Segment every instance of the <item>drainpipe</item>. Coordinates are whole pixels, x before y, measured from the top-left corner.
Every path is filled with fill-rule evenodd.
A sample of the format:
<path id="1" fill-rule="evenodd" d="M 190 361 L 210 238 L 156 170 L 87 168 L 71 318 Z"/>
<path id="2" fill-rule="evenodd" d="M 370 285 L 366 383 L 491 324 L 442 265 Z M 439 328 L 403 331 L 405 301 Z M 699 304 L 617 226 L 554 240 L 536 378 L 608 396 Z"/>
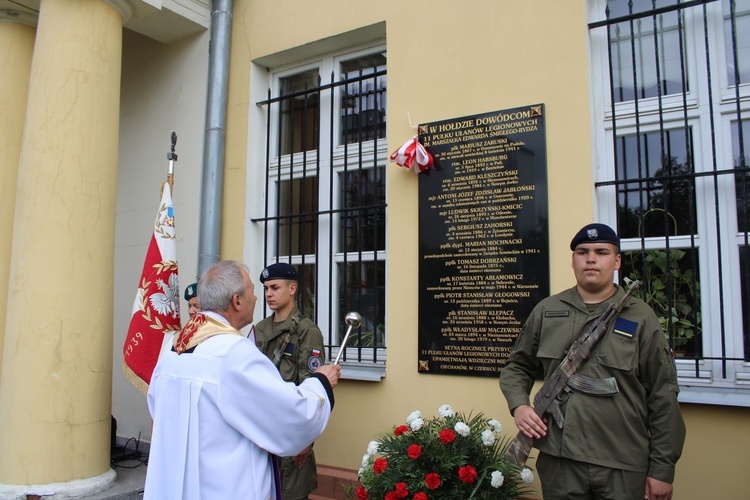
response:
<path id="1" fill-rule="evenodd" d="M 231 42 L 232 14 L 232 0 L 214 0 L 212 6 L 209 51 L 209 64 L 203 163 L 202 192 L 199 237 L 199 254 L 198 271 L 199 275 L 213 263 L 219 260 L 225 152 L 229 63 Z"/>

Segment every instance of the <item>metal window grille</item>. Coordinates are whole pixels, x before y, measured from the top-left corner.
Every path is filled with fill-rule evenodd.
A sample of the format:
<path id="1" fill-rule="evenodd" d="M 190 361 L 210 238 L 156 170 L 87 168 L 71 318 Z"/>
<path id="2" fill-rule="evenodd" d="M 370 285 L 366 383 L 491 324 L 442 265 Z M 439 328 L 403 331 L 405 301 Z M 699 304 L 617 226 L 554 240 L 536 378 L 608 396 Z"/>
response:
<path id="1" fill-rule="evenodd" d="M 257 104 L 264 107 L 266 118 L 265 204 L 263 217 L 250 219 L 254 223 L 263 225 L 264 262 L 291 262 L 299 272 L 298 306 L 303 314 L 316 322 L 324 333 L 328 359 L 333 359 L 337 354 L 346 331 L 344 316 L 348 311 L 357 311 L 362 317 L 362 324 L 352 331 L 341 358 L 343 362 L 382 364 L 385 360 L 385 166 L 387 158 L 385 151 L 386 70 L 384 57 L 375 55 L 341 64 L 340 79 L 332 72 L 328 83 L 323 83 L 315 70 L 283 78 L 276 97 L 268 89 L 268 99 Z"/>
<path id="2" fill-rule="evenodd" d="M 749 103 L 750 62 L 749 52 L 750 2 L 746 0 L 645 1 L 608 0 L 604 19 L 588 25 L 592 33 L 605 29 L 610 93 L 604 104 L 604 122 L 611 142 L 610 177 L 595 184 L 600 200 L 607 199 L 616 206 L 618 232 L 623 239 L 623 261 L 619 279 L 634 278 L 643 279 L 642 297 L 654 308 L 684 369 L 680 377 L 732 381 L 732 362 L 750 362 L 750 247 L 748 239 L 750 223 L 750 174 L 744 148 L 750 138 Z M 735 289 L 742 293 L 739 301 L 733 298 Z M 732 154 L 725 153 L 730 141 Z"/>

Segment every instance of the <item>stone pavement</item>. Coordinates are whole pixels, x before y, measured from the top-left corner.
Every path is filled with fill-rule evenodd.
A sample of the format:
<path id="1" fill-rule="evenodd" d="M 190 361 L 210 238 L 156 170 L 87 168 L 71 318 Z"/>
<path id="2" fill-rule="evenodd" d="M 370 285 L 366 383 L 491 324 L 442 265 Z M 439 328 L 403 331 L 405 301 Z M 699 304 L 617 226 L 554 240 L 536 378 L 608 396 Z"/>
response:
<path id="1" fill-rule="evenodd" d="M 141 460 L 129 460 L 118 462 L 112 466 L 117 475 L 115 481 L 111 487 L 96 494 L 77 498 L 81 500 L 142 500 L 145 482 L 147 467 L 144 462 L 148 455 L 141 454 Z M 310 496 L 311 500 L 334 500 L 346 499 L 346 487 L 356 488 L 356 472 L 339 468 L 319 465 L 318 469 L 319 481 L 319 488 Z"/>
<path id="2" fill-rule="evenodd" d="M 90 495 L 78 498 L 82 500 L 139 500 L 143 499 L 143 494 L 147 468 L 145 464 L 138 460 L 126 460 L 113 465 L 113 468 L 116 473 L 116 477 L 115 481 L 111 487 L 94 495 Z"/>

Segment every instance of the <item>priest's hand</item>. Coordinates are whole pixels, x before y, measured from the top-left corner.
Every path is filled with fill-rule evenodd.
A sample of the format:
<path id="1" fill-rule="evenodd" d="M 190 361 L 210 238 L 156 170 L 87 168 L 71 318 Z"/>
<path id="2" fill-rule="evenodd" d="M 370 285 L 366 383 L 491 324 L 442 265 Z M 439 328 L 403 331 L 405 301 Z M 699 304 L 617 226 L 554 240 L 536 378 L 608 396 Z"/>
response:
<path id="1" fill-rule="evenodd" d="M 318 368 L 314 373 L 319 373 L 325 376 L 328 380 L 332 388 L 336 386 L 340 376 L 341 366 L 339 365 L 330 365 L 324 365 Z"/>

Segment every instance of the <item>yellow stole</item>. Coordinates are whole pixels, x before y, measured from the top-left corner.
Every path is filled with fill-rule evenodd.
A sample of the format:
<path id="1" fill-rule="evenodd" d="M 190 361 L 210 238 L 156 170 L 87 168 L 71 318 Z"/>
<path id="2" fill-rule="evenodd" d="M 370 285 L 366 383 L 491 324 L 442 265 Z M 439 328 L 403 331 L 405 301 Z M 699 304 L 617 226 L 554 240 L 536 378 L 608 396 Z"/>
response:
<path id="1" fill-rule="evenodd" d="M 179 354 L 181 354 L 196 346 L 212 336 L 223 334 L 241 335 L 241 333 L 230 325 L 211 317 L 197 312 L 174 338 L 173 343 L 174 350 Z"/>

